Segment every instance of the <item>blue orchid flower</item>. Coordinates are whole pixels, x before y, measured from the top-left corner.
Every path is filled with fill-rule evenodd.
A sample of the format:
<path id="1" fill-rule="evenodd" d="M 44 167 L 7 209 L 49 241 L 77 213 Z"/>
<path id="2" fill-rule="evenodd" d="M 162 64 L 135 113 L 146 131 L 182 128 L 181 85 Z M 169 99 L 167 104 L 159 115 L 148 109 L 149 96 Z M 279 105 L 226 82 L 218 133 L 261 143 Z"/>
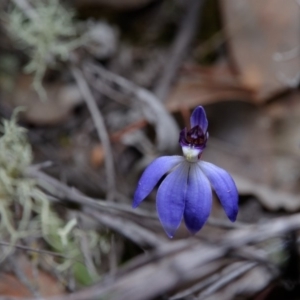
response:
<path id="1" fill-rule="evenodd" d="M 212 204 L 212 187 L 223 207 L 228 218 L 233 222 L 236 220 L 238 209 L 238 192 L 235 184 L 229 173 L 223 169 L 218 167 L 211 163 L 199 160 L 204 149 L 205 149 L 208 138 L 208 123 L 204 108 L 199 105 L 193 112 L 190 119 L 191 126 L 191 130 L 183 129 L 180 133 L 179 142 L 182 148 L 183 156 L 165 156 L 155 159 L 146 169 L 141 177 L 134 195 L 133 208 L 135 208 L 146 198 L 164 175 L 168 173 L 160 185 L 158 189 L 156 200 L 156 205 L 159 219 L 167 235 L 172 239 L 183 218 L 188 230 L 193 234 L 199 231 L 205 223 L 210 215 Z"/>

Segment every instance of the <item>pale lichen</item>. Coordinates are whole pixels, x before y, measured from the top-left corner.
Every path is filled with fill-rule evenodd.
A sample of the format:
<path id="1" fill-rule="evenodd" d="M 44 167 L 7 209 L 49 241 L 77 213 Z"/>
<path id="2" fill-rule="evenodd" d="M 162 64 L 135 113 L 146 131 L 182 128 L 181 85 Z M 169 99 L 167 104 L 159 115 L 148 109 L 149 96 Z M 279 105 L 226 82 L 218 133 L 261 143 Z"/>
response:
<path id="1" fill-rule="evenodd" d="M 83 231 L 78 227 L 76 216 L 70 218 L 66 221 L 60 217 L 52 208 L 47 196 L 37 185 L 36 181 L 26 175 L 26 170 L 32 162 L 32 150 L 30 145 L 27 140 L 25 129 L 17 125 L 16 117 L 19 109 L 14 112 L 11 120 L 4 120 L 0 130 L 2 134 L 0 138 L 0 239 L 11 242 L 11 247 L 6 248 L 0 257 L 0 262 L 12 253 L 13 246 L 18 240 L 26 238 L 37 239 L 41 238 L 49 245 L 50 249 L 63 254 L 69 258 L 52 263 L 53 267 L 58 271 L 62 272 L 72 268 L 75 273 L 74 261 L 84 261 L 80 248 L 81 237 L 84 234 L 87 239 L 89 249 L 94 252 L 101 251 L 100 240 L 104 240 L 93 230 Z M 86 267 L 82 264 L 81 269 Z"/>
<path id="2" fill-rule="evenodd" d="M 8 31 L 22 49 L 29 55 L 30 59 L 29 63 L 25 67 L 26 72 L 35 74 L 33 86 L 43 99 L 46 95 L 41 83 L 43 77 L 48 67 L 55 66 L 58 61 L 65 61 L 69 58 L 70 52 L 84 43 L 84 39 L 78 36 L 76 27 L 74 23 L 74 12 L 71 8 L 66 8 L 57 0 L 34 0 L 30 2 L 35 11 L 36 17 L 29 18 L 24 12 L 17 7 L 13 9 L 6 15 Z"/>

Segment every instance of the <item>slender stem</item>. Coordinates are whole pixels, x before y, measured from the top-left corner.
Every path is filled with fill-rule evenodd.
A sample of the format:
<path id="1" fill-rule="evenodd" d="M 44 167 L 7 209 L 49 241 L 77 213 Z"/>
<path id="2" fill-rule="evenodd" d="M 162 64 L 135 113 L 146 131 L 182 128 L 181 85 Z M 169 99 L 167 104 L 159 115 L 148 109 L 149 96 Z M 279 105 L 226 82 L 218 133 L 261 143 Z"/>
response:
<path id="1" fill-rule="evenodd" d="M 33 252 L 41 254 L 49 255 L 62 258 L 69 259 L 70 259 L 70 257 L 54 252 L 46 250 L 41 249 L 37 249 L 29 247 L 23 245 L 13 244 L 8 242 L 2 241 L 0 241 L 0 246 L 9 247 L 15 248 L 18 249 L 30 252 Z"/>
<path id="2" fill-rule="evenodd" d="M 107 200 L 114 200 L 115 184 L 115 173 L 112 153 L 111 146 L 108 134 L 105 126 L 104 119 L 97 106 L 96 101 L 87 83 L 81 70 L 75 66 L 71 66 L 71 70 L 75 80 L 84 99 L 87 105 L 91 115 L 98 134 L 98 136 L 103 146 L 105 154 L 105 165 L 107 181 Z"/>

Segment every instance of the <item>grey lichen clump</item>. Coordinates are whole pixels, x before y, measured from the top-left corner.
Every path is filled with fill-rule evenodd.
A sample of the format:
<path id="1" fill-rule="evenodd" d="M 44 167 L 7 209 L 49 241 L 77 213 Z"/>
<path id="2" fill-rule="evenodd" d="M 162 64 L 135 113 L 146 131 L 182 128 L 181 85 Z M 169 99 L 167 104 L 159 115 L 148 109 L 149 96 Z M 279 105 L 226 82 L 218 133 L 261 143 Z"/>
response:
<path id="1" fill-rule="evenodd" d="M 95 253 L 101 251 L 99 245 L 104 242 L 100 240 L 96 231 L 92 230 L 84 231 L 78 228 L 76 215 L 72 214 L 65 222 L 51 207 L 46 195 L 37 185 L 35 180 L 26 176 L 26 170 L 30 165 L 32 161 L 32 150 L 30 145 L 27 140 L 25 129 L 18 126 L 16 120 L 17 112 L 16 110 L 10 120 L 4 120 L 0 128 L 1 135 L 0 140 L 0 240 L 11 242 L 11 247 L 4 248 L 0 257 L 0 262 L 11 254 L 14 244 L 21 239 L 37 239 L 41 238 L 49 245 L 50 249 L 63 254 L 69 258 L 57 263 L 53 260 L 52 264 L 57 271 L 65 271 L 71 267 L 76 278 L 85 271 L 85 277 L 89 275 L 87 270 L 82 263 L 79 269 L 74 261 L 84 261 L 80 248 L 83 234 L 88 243 L 88 248 Z M 80 274 L 76 274 L 77 270 L 80 270 Z"/>
<path id="2" fill-rule="evenodd" d="M 26 132 L 24 128 L 18 126 L 16 122 L 17 109 L 10 120 L 4 120 L 0 128 L 2 136 L 0 138 L 0 214 L 1 218 L 0 229 L 0 235 L 1 239 L 10 240 L 13 245 L 18 239 L 28 237 L 38 237 L 43 236 L 48 241 L 51 227 L 61 225 L 55 213 L 51 212 L 49 204 L 45 194 L 36 186 L 36 182 L 32 179 L 24 175 L 26 170 L 30 165 L 32 161 L 32 149 L 26 138 Z"/>
<path id="3" fill-rule="evenodd" d="M 0 214 L 1 218 L 0 225 L 0 237 L 3 239 L 10 239 L 13 243 L 20 238 L 24 237 L 28 234 L 28 230 L 31 212 L 34 209 L 33 204 L 34 195 L 37 191 L 34 186 L 34 182 L 30 179 L 26 179 L 22 175 L 24 171 L 30 164 L 32 160 L 32 153 L 30 145 L 27 143 L 24 129 L 16 125 L 16 111 L 11 120 L 5 120 L 0 128 L 2 135 L 0 139 Z M 15 219 L 12 210 L 13 204 L 16 204 L 15 209 L 22 207 L 22 213 L 19 219 Z"/>
<path id="4" fill-rule="evenodd" d="M 65 8 L 58 0 L 35 0 L 31 2 L 35 12 L 34 17 L 29 18 L 23 11 L 16 7 L 6 16 L 7 20 L 8 30 L 12 36 L 31 58 L 25 69 L 28 73 L 34 73 L 35 77 L 33 85 L 42 97 L 45 97 L 44 91 L 41 84 L 42 79 L 47 67 L 55 65 L 57 60 L 64 61 L 68 59 L 70 52 L 83 43 L 82 38 L 78 38 L 76 27 L 73 21 L 74 14 L 73 10 Z"/>

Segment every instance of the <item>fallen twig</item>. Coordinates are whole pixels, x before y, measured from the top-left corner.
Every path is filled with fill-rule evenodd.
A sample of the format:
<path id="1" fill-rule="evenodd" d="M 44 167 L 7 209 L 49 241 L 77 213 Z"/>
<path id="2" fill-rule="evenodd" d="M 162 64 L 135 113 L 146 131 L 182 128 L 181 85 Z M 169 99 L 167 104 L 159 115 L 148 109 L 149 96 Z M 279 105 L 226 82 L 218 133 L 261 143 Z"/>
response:
<path id="1" fill-rule="evenodd" d="M 52 256 L 57 257 L 68 259 L 70 259 L 70 257 L 68 257 L 62 254 L 51 251 L 46 250 L 42 249 L 38 249 L 29 247 L 22 245 L 7 243 L 9 242 L 0 241 L 0 246 L 11 247 L 22 250 L 30 252 L 34 252 L 39 254 L 48 255 Z"/>
<path id="2" fill-rule="evenodd" d="M 70 202 L 80 204 L 83 212 L 91 216 L 100 223 L 110 228 L 131 240 L 142 247 L 149 248 L 154 248 L 160 246 L 168 240 L 159 237 L 149 230 L 131 221 L 128 217 L 128 213 L 139 215 L 143 217 L 147 216 L 151 218 L 151 214 L 143 213 L 133 210 L 130 206 L 119 203 L 119 204 L 91 198 L 84 195 L 74 188 L 71 188 L 57 180 L 53 178 L 33 167 L 28 169 L 26 174 L 37 179 L 37 182 L 41 188 L 47 191 L 51 195 L 56 197 L 61 200 L 66 200 Z"/>
<path id="3" fill-rule="evenodd" d="M 136 85 L 128 80 L 107 70 L 99 65 L 94 64 L 96 63 L 86 62 L 86 72 L 90 72 L 91 74 L 95 74 L 99 77 L 98 81 L 102 80 L 101 85 L 110 83 L 118 86 L 122 94 L 127 96 L 130 99 L 140 100 L 138 101 L 143 104 L 142 108 L 145 116 L 149 122 L 153 124 L 156 128 L 158 149 L 162 151 L 173 151 L 178 145 L 178 134 L 179 130 L 177 124 L 155 95 L 149 91 Z"/>
<path id="4" fill-rule="evenodd" d="M 105 165 L 107 181 L 107 200 L 114 200 L 114 193 L 116 188 L 115 179 L 115 173 L 112 152 L 108 134 L 105 125 L 103 117 L 100 112 L 96 104 L 96 102 L 88 85 L 80 69 L 72 65 L 71 70 L 73 75 L 75 79 L 81 93 L 87 105 L 91 115 L 97 131 L 100 141 L 102 142 L 105 154 Z"/>
<path id="5" fill-rule="evenodd" d="M 156 213 L 149 212 L 144 210 L 140 208 L 136 209 L 132 209 L 131 205 L 126 204 L 122 203 L 114 203 L 105 201 L 105 200 L 88 197 L 73 187 L 70 187 L 65 184 L 41 171 L 34 166 L 33 166 L 26 170 L 26 175 L 36 179 L 39 186 L 48 193 L 53 196 L 60 200 L 64 201 L 64 200 L 79 204 L 80 205 L 89 207 L 95 210 L 108 213 L 110 215 L 118 215 L 128 219 L 131 217 L 137 217 L 141 220 L 146 224 L 145 219 L 159 222 Z M 248 225 L 240 222 L 231 223 L 227 220 L 223 221 L 210 217 L 207 224 L 211 226 L 227 229 L 234 229 L 243 227 Z"/>
<path id="6" fill-rule="evenodd" d="M 204 290 L 203 293 L 209 289 L 222 281 L 223 283 L 225 279 L 227 284 L 232 280 L 241 275 L 245 273 L 256 266 L 258 264 L 254 262 L 237 262 L 226 266 L 219 272 L 214 273 L 210 276 L 189 288 L 171 297 L 170 300 L 179 300 L 203 290 L 203 289 L 207 288 L 207 290 Z M 202 297 L 202 292 L 200 294 Z"/>
<path id="7" fill-rule="evenodd" d="M 87 208 L 83 208 L 83 212 L 90 216 L 97 221 L 102 224 L 115 231 L 119 233 L 123 236 L 134 242 L 136 244 L 143 248 L 154 248 L 161 247 L 163 244 L 169 242 L 165 239 L 160 237 L 154 233 L 147 229 L 127 219 L 122 218 L 114 216 L 113 217 L 90 208 L 85 207 Z"/>
<path id="8" fill-rule="evenodd" d="M 258 265 L 256 262 L 248 262 L 244 263 L 240 263 L 241 265 L 237 268 L 220 277 L 214 284 L 210 285 L 207 289 L 200 293 L 200 297 L 196 298 L 198 300 L 202 300 L 211 295 L 216 291 L 226 285 L 233 280 L 249 271 Z"/>
<path id="9" fill-rule="evenodd" d="M 132 260 L 131 267 L 126 267 L 122 269 L 114 276 L 108 277 L 94 286 L 67 296 L 47 298 L 47 300 L 83 300 L 94 299 L 107 296 L 111 299 L 125 300 L 126 299 L 136 300 L 143 299 L 152 299 L 159 295 L 173 290 L 190 282 L 194 282 L 212 273 L 215 267 L 213 264 L 237 250 L 250 243 L 252 244 L 270 238 L 280 236 L 290 231 L 296 230 L 300 230 L 300 214 L 296 215 L 272 220 L 260 225 L 250 226 L 247 228 L 237 229 L 224 236 L 224 238 L 216 245 L 212 245 L 205 243 L 200 243 L 193 239 L 166 244 L 162 247 L 146 256 L 138 257 Z M 230 278 L 238 275 L 232 274 L 227 278 L 223 279 L 215 286 L 214 290 L 230 281 Z M 0 298 L 0 300 L 15 299 L 13 298 Z"/>

